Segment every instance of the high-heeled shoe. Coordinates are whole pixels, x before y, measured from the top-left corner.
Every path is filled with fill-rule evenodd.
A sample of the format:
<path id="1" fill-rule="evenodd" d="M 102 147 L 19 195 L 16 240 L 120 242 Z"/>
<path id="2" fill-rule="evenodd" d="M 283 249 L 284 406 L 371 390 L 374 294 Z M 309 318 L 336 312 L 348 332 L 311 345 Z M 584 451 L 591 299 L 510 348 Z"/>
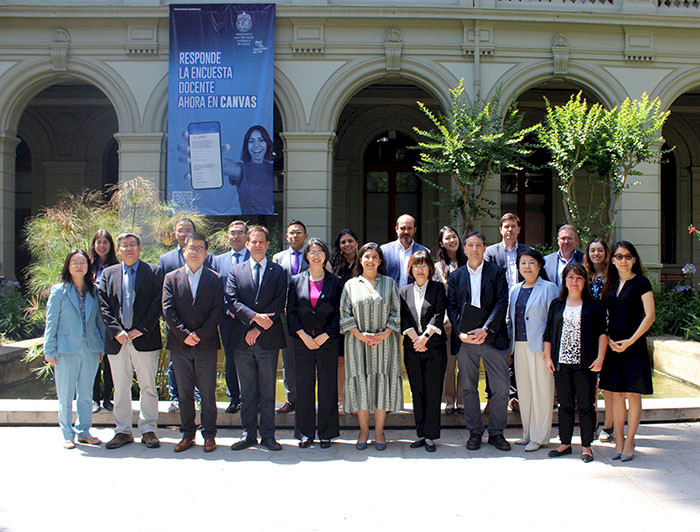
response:
<path id="1" fill-rule="evenodd" d="M 617 460 L 621 459 L 622 454 L 617 452 L 613 452 L 612 455 L 612 460 Z"/>
<path id="2" fill-rule="evenodd" d="M 629 455 L 621 454 L 620 457 L 621 462 L 627 462 L 633 460 L 634 456 L 633 455 Z"/>

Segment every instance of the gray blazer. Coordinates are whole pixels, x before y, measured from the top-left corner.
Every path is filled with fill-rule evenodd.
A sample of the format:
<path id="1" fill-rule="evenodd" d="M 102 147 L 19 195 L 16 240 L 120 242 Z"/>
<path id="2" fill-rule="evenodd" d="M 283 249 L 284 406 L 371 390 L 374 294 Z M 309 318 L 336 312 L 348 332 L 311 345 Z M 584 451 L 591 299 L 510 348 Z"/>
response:
<path id="1" fill-rule="evenodd" d="M 544 269 L 548 280 L 559 286 L 562 279 L 558 279 L 558 251 L 553 252 L 544 257 L 545 262 Z M 574 250 L 573 255 L 573 261 L 580 263 L 583 263 L 584 255 L 580 250 Z"/>
<path id="2" fill-rule="evenodd" d="M 507 264 L 505 252 L 505 247 L 502 240 L 487 247 L 484 254 L 484 261 L 493 262 L 507 270 L 508 265 Z M 517 244 L 517 251 L 522 252 L 526 250 L 531 250 L 532 248 L 526 244 L 519 242 Z M 518 272 L 518 280 L 519 282 L 524 280 L 519 271 Z"/>
<path id="3" fill-rule="evenodd" d="M 559 291 L 555 284 L 538 277 L 526 305 L 525 314 L 525 325 L 528 347 L 532 353 L 543 353 L 544 349 L 543 340 L 543 335 L 546 327 L 548 312 L 551 301 L 558 297 Z M 525 282 L 518 282 L 510 290 L 506 323 L 510 339 L 510 352 L 514 353 L 515 333 L 515 305 L 522 286 Z"/>

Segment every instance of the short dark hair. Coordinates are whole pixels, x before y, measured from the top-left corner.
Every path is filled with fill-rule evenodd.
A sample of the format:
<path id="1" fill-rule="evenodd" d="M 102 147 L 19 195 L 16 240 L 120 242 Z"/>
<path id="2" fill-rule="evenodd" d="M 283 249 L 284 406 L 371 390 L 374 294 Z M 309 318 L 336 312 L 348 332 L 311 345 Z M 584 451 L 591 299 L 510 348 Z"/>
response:
<path id="1" fill-rule="evenodd" d="M 135 238 L 139 247 L 141 244 L 141 240 L 139 236 L 137 234 L 129 232 L 126 232 L 119 234 L 116 239 L 116 246 L 119 247 L 121 240 L 131 237 Z"/>
<path id="2" fill-rule="evenodd" d="M 317 246 L 321 248 L 325 256 L 324 267 L 328 262 L 330 258 L 330 253 L 327 244 L 322 240 L 313 236 L 307 243 L 303 251 L 303 259 L 309 262 L 308 258 L 308 254 L 311 246 Z"/>
<path id="3" fill-rule="evenodd" d="M 300 221 L 295 219 L 295 220 L 290 221 L 287 226 L 287 230 L 293 225 L 299 225 L 303 228 L 305 233 L 307 233 L 307 229 L 304 223 Z"/>
<path id="4" fill-rule="evenodd" d="M 499 229 L 502 227 L 505 222 L 511 220 L 515 221 L 519 228 L 521 224 L 519 217 L 516 214 L 512 213 L 504 213 L 499 220 Z"/>
<path id="5" fill-rule="evenodd" d="M 186 246 L 191 242 L 197 240 L 195 241 L 200 241 L 204 242 L 205 246 L 205 250 L 209 250 L 209 243 L 207 239 L 203 234 L 195 232 L 188 234 L 185 241 L 185 246 Z"/>
<path id="6" fill-rule="evenodd" d="M 435 267 L 432 258 L 428 252 L 424 250 L 419 250 L 412 255 L 409 259 L 407 269 L 408 276 L 412 276 L 411 272 L 413 267 L 418 264 L 427 264 L 429 269 L 429 274 L 428 278 L 431 279 L 435 272 Z"/>
<path id="7" fill-rule="evenodd" d="M 466 241 L 470 238 L 474 236 L 475 236 L 481 239 L 484 245 L 486 245 L 486 238 L 484 234 L 479 231 L 471 231 L 466 235 L 464 240 L 466 245 Z"/>
<path id="8" fill-rule="evenodd" d="M 517 261 L 518 267 L 521 258 L 526 256 L 531 257 L 535 259 L 539 265 L 542 274 L 544 267 L 545 261 L 543 255 L 536 250 L 532 248 L 525 248 L 521 251 L 519 250 L 517 254 Z"/>
<path id="9" fill-rule="evenodd" d="M 227 229 L 228 230 L 230 230 L 232 226 L 237 225 L 243 225 L 245 228 L 247 233 L 248 229 L 248 227 L 246 222 L 242 220 L 234 220 L 228 224 Z"/>
<path id="10" fill-rule="evenodd" d="M 380 260 L 379 266 L 377 270 L 378 274 L 385 274 L 385 265 L 382 251 L 380 247 L 377 243 L 373 242 L 366 242 L 360 249 L 358 253 L 353 271 L 353 276 L 357 277 L 363 274 L 363 268 L 361 264 L 361 259 L 364 254 L 368 251 L 373 250 L 377 252 Z"/>
<path id="11" fill-rule="evenodd" d="M 561 279 L 561 288 L 559 298 L 562 301 L 566 301 L 568 294 L 568 289 L 566 286 L 566 278 L 570 272 L 573 272 L 584 279 L 584 287 L 582 293 L 582 299 L 586 300 L 592 298 L 590 291 L 588 276 L 583 264 L 571 260 L 565 267 L 562 272 Z"/>
<path id="12" fill-rule="evenodd" d="M 269 231 L 265 226 L 261 225 L 253 225 L 255 226 L 251 226 L 248 230 L 247 237 L 247 241 L 249 241 L 251 236 L 254 232 L 262 232 L 265 234 L 266 240 L 268 243 L 270 240 L 270 235 Z"/>
<path id="13" fill-rule="evenodd" d="M 173 227 L 176 228 L 179 223 L 184 222 L 188 222 L 192 225 L 193 231 L 193 232 L 197 232 L 196 226 L 193 220 L 189 218 L 183 217 L 176 221 Z"/>
<path id="14" fill-rule="evenodd" d="M 94 289 L 93 274 L 91 270 L 91 261 L 89 255 L 84 250 L 78 249 L 72 249 L 68 254 L 64 262 L 61 274 L 61 280 L 65 283 L 73 283 L 69 268 L 72 257 L 79 254 L 86 258 L 87 264 L 86 272 L 84 276 L 84 280 L 87 291 L 93 293 Z"/>

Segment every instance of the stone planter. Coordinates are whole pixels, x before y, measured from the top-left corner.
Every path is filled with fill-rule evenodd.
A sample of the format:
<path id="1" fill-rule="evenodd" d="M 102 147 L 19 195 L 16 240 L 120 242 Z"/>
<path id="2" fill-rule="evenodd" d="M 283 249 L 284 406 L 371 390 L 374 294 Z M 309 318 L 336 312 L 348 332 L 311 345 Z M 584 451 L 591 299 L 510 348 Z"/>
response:
<path id="1" fill-rule="evenodd" d="M 687 341 L 679 337 L 671 336 L 647 337 L 648 348 L 653 358 L 653 365 L 654 369 L 688 383 L 700 387 L 700 342 Z"/>
<path id="2" fill-rule="evenodd" d="M 36 378 L 32 369 L 41 365 L 43 361 L 37 360 L 32 364 L 28 364 L 22 360 L 26 351 L 36 344 L 43 342 L 43 337 L 38 338 L 21 341 L 3 345 L 0 346 L 0 389 L 25 382 Z"/>

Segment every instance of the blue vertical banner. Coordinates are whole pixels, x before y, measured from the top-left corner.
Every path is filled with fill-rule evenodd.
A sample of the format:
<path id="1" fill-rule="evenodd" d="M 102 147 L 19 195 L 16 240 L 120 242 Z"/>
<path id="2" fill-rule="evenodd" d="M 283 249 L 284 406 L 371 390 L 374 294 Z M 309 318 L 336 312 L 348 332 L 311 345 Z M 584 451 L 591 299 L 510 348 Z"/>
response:
<path id="1" fill-rule="evenodd" d="M 167 199 L 185 209 L 209 215 L 236 215 L 273 214 L 273 68 L 275 4 L 182 4 L 170 6 L 169 99 L 167 177 Z"/>

